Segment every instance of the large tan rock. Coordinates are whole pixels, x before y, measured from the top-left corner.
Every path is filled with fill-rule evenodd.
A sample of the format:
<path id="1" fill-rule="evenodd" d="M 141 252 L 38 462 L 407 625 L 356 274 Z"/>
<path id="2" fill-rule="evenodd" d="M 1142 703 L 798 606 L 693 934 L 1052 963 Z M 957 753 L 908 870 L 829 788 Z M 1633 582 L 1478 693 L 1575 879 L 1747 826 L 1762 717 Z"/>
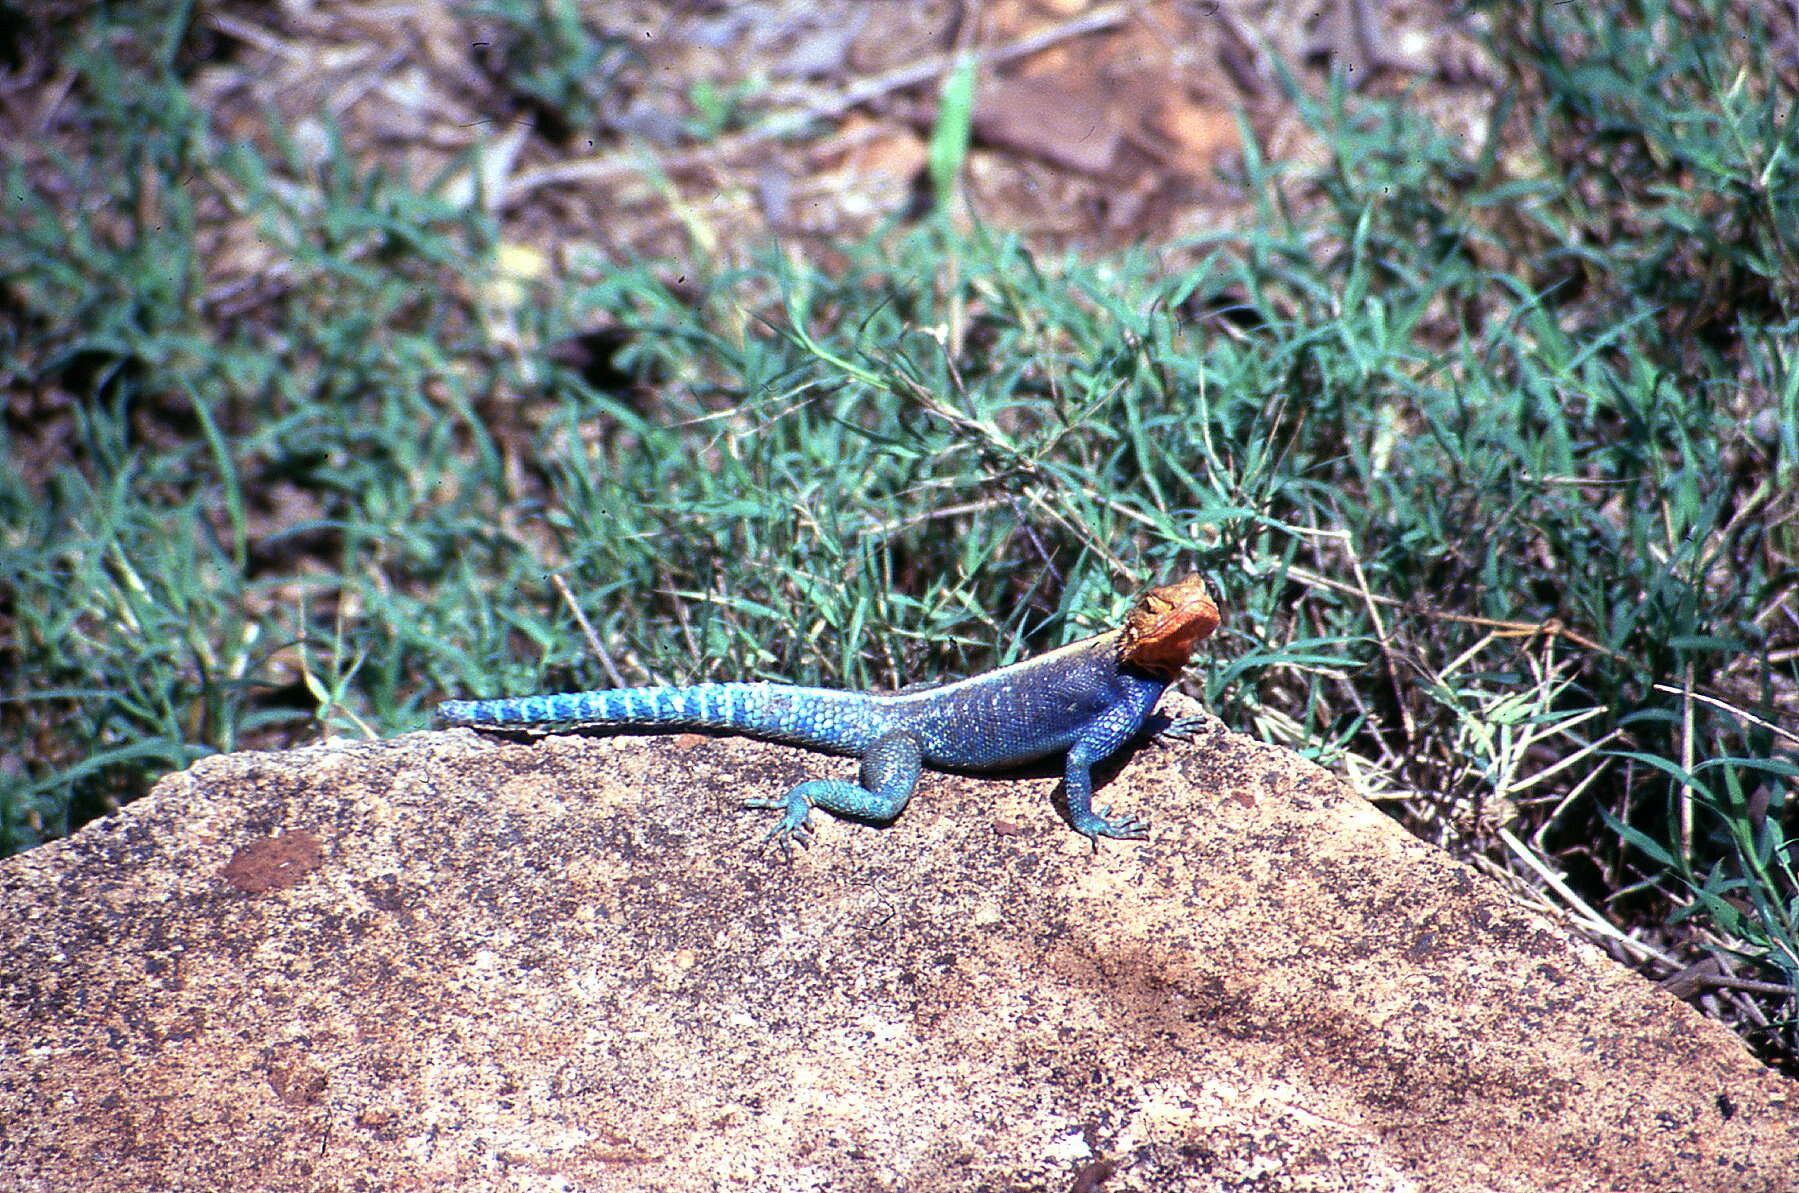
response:
<path id="1" fill-rule="evenodd" d="M 1406 835 L 1324 771 L 1234 734 L 1134 754 L 1095 802 L 1154 815 L 1151 841 L 1090 848 L 1049 807 L 1054 776 L 1001 780 L 928 775 L 910 811 L 885 831 L 822 818 L 819 844 L 790 864 L 751 849 L 773 814 L 738 811 L 735 801 L 815 775 L 853 773 L 851 762 L 737 739 L 610 737 L 489 738 L 464 730 L 377 743 L 212 758 L 162 782 L 149 798 L 71 838 L 0 864 L 0 1187 L 9 1190 L 1216 1190 L 1614 1190 L 1784 1193 L 1799 1186 L 1799 1123 L 1791 1084 L 1760 1067 L 1729 1033 L 1504 898 L 1490 882 Z"/>

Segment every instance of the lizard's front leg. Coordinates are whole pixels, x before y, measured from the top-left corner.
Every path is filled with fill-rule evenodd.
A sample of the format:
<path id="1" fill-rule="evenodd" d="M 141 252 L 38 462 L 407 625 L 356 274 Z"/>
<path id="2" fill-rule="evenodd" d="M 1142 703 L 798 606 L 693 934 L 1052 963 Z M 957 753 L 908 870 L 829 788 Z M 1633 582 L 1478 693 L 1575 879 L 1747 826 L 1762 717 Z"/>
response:
<path id="1" fill-rule="evenodd" d="M 1146 839 L 1150 822 L 1137 816 L 1113 816 L 1109 806 L 1096 814 L 1091 808 L 1092 786 L 1091 767 L 1119 749 L 1140 730 L 1157 696 L 1150 693 L 1145 699 L 1122 701 L 1085 727 L 1068 752 L 1066 758 L 1064 793 L 1073 827 L 1096 843 L 1100 836 L 1122 839 Z"/>
<path id="2" fill-rule="evenodd" d="M 784 815 L 764 840 L 779 841 L 786 850 L 791 840 L 808 846 L 812 835 L 810 812 L 814 805 L 839 814 L 877 821 L 891 821 L 903 811 L 915 788 L 921 772 L 922 747 L 918 738 L 908 731 L 893 731 L 877 739 L 863 756 L 859 784 L 838 780 L 812 780 L 797 785 L 783 798 L 755 797 L 745 800 L 745 807 L 786 809 Z"/>
<path id="3" fill-rule="evenodd" d="M 1091 807 L 1092 786 L 1091 767 L 1099 758 L 1093 757 L 1078 743 L 1068 752 L 1064 783 L 1065 795 L 1073 827 L 1097 844 L 1097 838 L 1103 836 L 1121 839 L 1144 839 L 1148 837 L 1149 821 L 1133 815 L 1112 816 L 1112 807 L 1106 806 L 1101 813 L 1094 813 Z"/>

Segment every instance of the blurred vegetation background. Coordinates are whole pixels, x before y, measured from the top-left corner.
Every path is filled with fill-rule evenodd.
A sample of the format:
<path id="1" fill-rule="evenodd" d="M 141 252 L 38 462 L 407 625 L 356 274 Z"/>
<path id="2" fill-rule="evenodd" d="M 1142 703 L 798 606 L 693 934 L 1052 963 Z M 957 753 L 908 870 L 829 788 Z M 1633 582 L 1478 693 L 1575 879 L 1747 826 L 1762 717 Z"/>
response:
<path id="1" fill-rule="evenodd" d="M 915 84 L 928 102 L 917 193 L 853 233 L 749 239 L 722 232 L 616 98 L 643 68 L 628 34 L 570 3 L 455 5 L 499 119 L 426 175 L 350 142 L 342 122 L 203 103 L 220 62 L 253 41 L 249 8 L 46 8 L 11 25 L 1 249 L 0 845 L 12 852 L 67 832 L 206 753 L 418 730 L 441 697 L 728 677 L 887 688 L 984 670 L 1106 626 L 1144 585 L 1199 569 L 1220 597 L 1227 623 L 1187 685 L 1229 724 L 1336 768 L 1393 815 L 1738 1028 L 1769 1059 L 1793 1071 L 1799 911 L 1793 852 L 1799 560 L 1799 185 L 1792 16 L 1733 0 L 1486 4 L 1460 14 L 1492 63 L 1482 136 L 1446 124 L 1413 86 L 1352 86 L 1344 69 L 1268 68 L 1269 97 L 1309 136 L 1310 156 L 1274 155 L 1260 122 L 1233 117 L 1229 224 L 1109 245 L 1047 244 L 983 217 L 966 193 L 983 140 L 970 54 Z M 590 129 L 624 148 L 587 177 L 632 177 L 677 230 L 681 253 L 593 247 L 593 219 L 522 202 L 494 161 L 524 131 L 578 154 Z M 811 135 L 803 121 L 758 126 L 767 78 L 691 81 L 670 145 Z M 382 87 L 407 80 L 377 55 Z M 812 103 L 814 125 L 849 109 Z"/>

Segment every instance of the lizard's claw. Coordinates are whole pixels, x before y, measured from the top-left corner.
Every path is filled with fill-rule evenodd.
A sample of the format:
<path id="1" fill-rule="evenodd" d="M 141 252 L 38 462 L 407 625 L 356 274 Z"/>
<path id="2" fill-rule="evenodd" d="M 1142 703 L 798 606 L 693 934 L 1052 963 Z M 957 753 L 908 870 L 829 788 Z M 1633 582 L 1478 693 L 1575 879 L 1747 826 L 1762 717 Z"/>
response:
<path id="1" fill-rule="evenodd" d="M 1096 850 L 1101 836 L 1118 839 L 1141 840 L 1149 837 L 1149 821 L 1133 815 L 1124 815 L 1113 819 L 1112 808 L 1108 805 L 1099 815 L 1091 815 L 1083 822 L 1074 826 L 1092 841 Z"/>
<path id="2" fill-rule="evenodd" d="M 1119 839 L 1143 840 L 1149 837 L 1149 820 L 1133 815 L 1124 815 L 1114 819 L 1111 814 L 1112 810 L 1108 805 L 1102 813 L 1106 826 L 1103 835 Z"/>
<path id="3" fill-rule="evenodd" d="M 810 825 L 801 825 L 790 829 L 783 823 L 779 824 L 763 838 L 764 847 L 771 841 L 777 842 L 785 858 L 791 861 L 793 844 L 797 843 L 803 848 L 809 848 L 812 837 Z"/>
<path id="4" fill-rule="evenodd" d="M 785 809 L 785 813 L 764 838 L 762 843 L 778 842 L 785 857 L 792 858 L 792 844 L 797 843 L 803 848 L 809 847 L 813 836 L 810 814 L 813 805 L 809 799 L 791 793 L 786 797 L 748 797 L 743 803 L 746 808 Z"/>
<path id="5" fill-rule="evenodd" d="M 1202 715 L 1186 715 L 1172 718 L 1163 717 L 1164 723 L 1155 730 L 1154 739 L 1159 743 L 1165 744 L 1172 741 L 1188 742 L 1209 725 L 1209 718 Z"/>

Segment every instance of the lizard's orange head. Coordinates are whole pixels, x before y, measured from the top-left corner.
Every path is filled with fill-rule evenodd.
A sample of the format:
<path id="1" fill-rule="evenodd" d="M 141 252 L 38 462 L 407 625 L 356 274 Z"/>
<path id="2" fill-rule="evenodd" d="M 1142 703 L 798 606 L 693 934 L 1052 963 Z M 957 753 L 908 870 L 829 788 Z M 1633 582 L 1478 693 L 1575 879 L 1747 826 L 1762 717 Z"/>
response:
<path id="1" fill-rule="evenodd" d="M 1176 583 L 1150 590 L 1142 596 L 1125 621 L 1121 643 L 1123 661 L 1159 676 L 1175 678 L 1186 665 L 1198 643 L 1212 633 L 1220 623 L 1220 612 L 1196 574 Z"/>

